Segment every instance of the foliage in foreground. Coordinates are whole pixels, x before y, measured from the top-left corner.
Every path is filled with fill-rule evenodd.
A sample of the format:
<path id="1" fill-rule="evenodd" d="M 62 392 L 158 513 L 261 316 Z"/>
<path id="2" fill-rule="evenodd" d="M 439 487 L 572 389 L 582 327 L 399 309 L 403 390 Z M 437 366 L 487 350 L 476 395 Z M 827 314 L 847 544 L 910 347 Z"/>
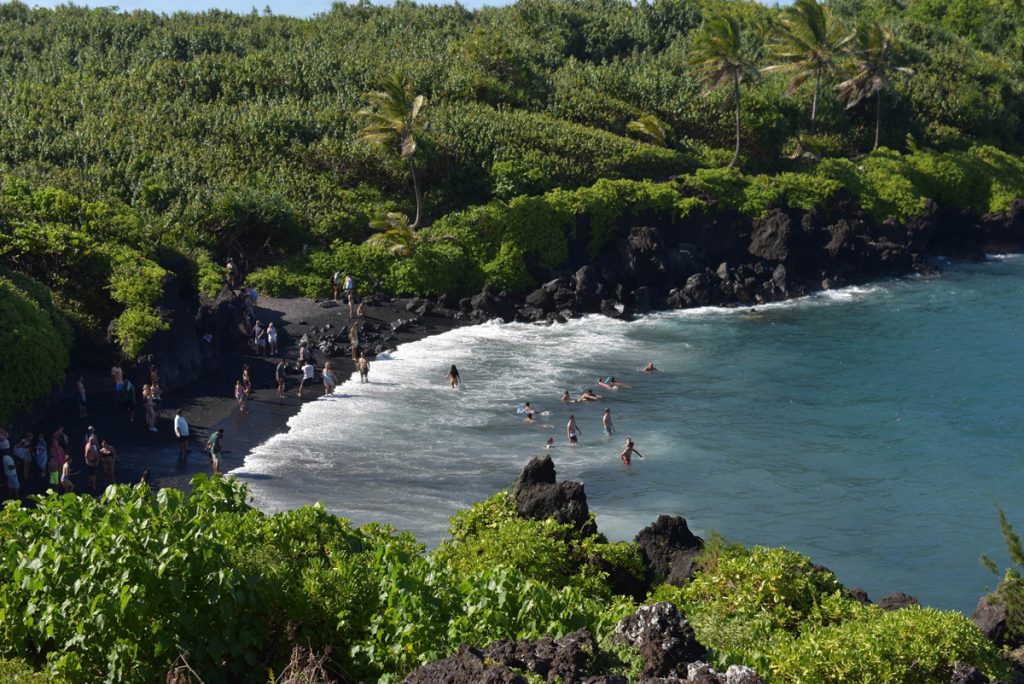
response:
<path id="1" fill-rule="evenodd" d="M 1000 506 L 998 509 L 1000 529 L 1006 546 L 1010 563 L 1001 574 L 995 560 L 982 554 L 982 562 L 1000 581 L 996 590 L 989 599 L 1005 605 L 1007 610 L 1007 632 L 1011 639 L 1024 640 L 1024 545 Z"/>
<path id="2" fill-rule="evenodd" d="M 189 497 L 178 491 L 111 486 L 100 499 L 45 496 L 32 511 L 9 504 L 0 513 L 0 657 L 20 660 L 0 665 L 18 673 L 30 666 L 44 671 L 32 683 L 51 676 L 76 682 L 158 680 L 182 654 L 205 681 L 258 681 L 287 667 L 296 646 L 331 655 L 330 668 L 358 681 L 395 681 L 424 662 L 448 656 L 461 642 L 484 646 L 497 639 L 559 636 L 586 626 L 598 638 L 602 671 L 634 674 L 637 654 L 609 644 L 615 623 L 636 608 L 632 600 L 614 594 L 602 566 L 641 573 L 640 552 L 634 543 L 609 544 L 601 535 L 585 537 L 564 525 L 518 518 L 505 492 L 453 516 L 449 538 L 430 554 L 411 535 L 373 524 L 355 528 L 316 505 L 268 516 L 246 504 L 246 489 L 232 479 L 196 477 Z M 943 680 L 956 659 L 976 664 L 992 675 L 1003 673 L 994 649 L 961 614 L 920 608 L 889 614 L 852 602 L 830 574 L 814 569 L 807 558 L 785 550 L 712 545 L 699 575 L 686 588 L 660 587 L 650 599 L 676 601 L 721 664 L 743 661 L 779 682 L 927 682 Z"/>
<path id="3" fill-rule="evenodd" d="M 831 573 L 814 567 L 807 557 L 779 548 L 725 546 L 704 559 L 704 570 L 684 588 L 661 586 L 654 597 L 675 602 L 689 618 L 700 641 L 708 647 L 720 665 L 741 661 L 772 677 L 770 681 L 803 684 L 834 682 L 924 684 L 948 680 L 958 660 L 976 665 L 990 676 L 1005 676 L 1008 672 L 996 649 L 961 612 L 915 607 L 892 612 L 861 604 L 849 596 Z"/>

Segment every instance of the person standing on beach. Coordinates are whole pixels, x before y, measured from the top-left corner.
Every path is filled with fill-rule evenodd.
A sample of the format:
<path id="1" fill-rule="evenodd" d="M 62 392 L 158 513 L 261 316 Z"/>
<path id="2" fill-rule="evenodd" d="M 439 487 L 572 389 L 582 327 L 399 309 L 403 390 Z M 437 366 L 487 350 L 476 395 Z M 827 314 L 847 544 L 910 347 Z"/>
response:
<path id="1" fill-rule="evenodd" d="M 360 349 L 359 332 L 360 325 L 358 321 L 353 320 L 350 325 L 349 335 L 352 357 L 353 361 L 357 361 Z"/>
<path id="2" fill-rule="evenodd" d="M 449 382 L 451 387 L 455 388 L 460 385 L 461 381 L 460 375 L 458 370 L 455 364 L 452 364 L 450 369 L 445 379 Z"/>
<path id="3" fill-rule="evenodd" d="M 115 362 L 115 363 L 111 369 L 111 375 L 113 380 L 115 392 L 115 400 L 121 401 L 122 397 L 122 393 L 124 389 L 123 378 L 123 372 L 119 364 Z"/>
<path id="4" fill-rule="evenodd" d="M 246 395 L 247 396 L 242 380 L 237 380 L 234 390 L 234 396 L 236 399 L 240 412 L 245 410 Z"/>
<path id="5" fill-rule="evenodd" d="M 96 491 L 96 475 L 99 462 L 99 448 L 95 431 L 90 427 L 84 450 L 84 458 L 87 475 L 87 483 L 90 490 Z"/>
<path id="6" fill-rule="evenodd" d="M 248 363 L 243 365 L 241 382 L 244 389 L 247 400 L 251 395 L 252 391 L 250 371 Z"/>
<path id="7" fill-rule="evenodd" d="M 75 491 L 74 483 L 71 481 L 70 464 L 70 460 L 65 460 L 61 466 L 60 471 L 60 484 L 65 494 Z"/>
<path id="8" fill-rule="evenodd" d="M 333 394 L 335 387 L 335 380 L 331 362 L 327 361 L 322 372 L 322 380 L 324 387 L 324 395 Z"/>
<path id="9" fill-rule="evenodd" d="M 269 354 L 275 357 L 278 353 L 278 332 L 273 322 L 269 322 L 267 326 L 266 334 L 269 347 Z"/>
<path id="10" fill-rule="evenodd" d="M 20 497 L 20 485 L 17 466 L 14 459 L 9 450 L 3 452 L 2 461 L 5 477 L 8 497 L 14 499 Z"/>
<path id="11" fill-rule="evenodd" d="M 128 416 L 130 422 L 134 422 L 136 395 L 135 387 L 130 380 L 126 380 L 123 386 L 124 388 L 123 393 L 122 404 Z"/>
<path id="12" fill-rule="evenodd" d="M 47 474 L 47 469 L 49 457 L 49 451 L 44 434 L 41 432 L 37 434 L 34 448 L 35 452 L 35 462 L 37 469 L 41 476 L 45 478 Z"/>
<path id="13" fill-rule="evenodd" d="M 332 296 L 334 301 L 337 301 L 339 293 L 341 282 L 341 271 L 336 271 L 332 276 L 330 280 L 332 291 Z"/>
<path id="14" fill-rule="evenodd" d="M 307 382 L 311 384 L 314 379 L 315 373 L 315 367 L 308 359 L 302 367 L 303 376 L 300 383 L 296 396 L 303 397 Z"/>
<path id="15" fill-rule="evenodd" d="M 344 289 L 347 300 L 349 312 L 349 319 L 353 318 L 354 313 L 353 309 L 354 305 L 354 279 L 350 273 L 346 273 L 344 280 Z"/>
<path id="16" fill-rule="evenodd" d="M 188 422 L 184 416 L 182 409 L 177 409 L 174 421 L 174 431 L 178 441 L 179 451 L 178 463 L 185 463 L 188 451 L 190 434 Z"/>
<path id="17" fill-rule="evenodd" d="M 145 419 L 150 432 L 157 432 L 156 424 L 156 411 L 152 389 L 150 385 L 144 385 L 142 389 L 142 398 L 144 406 Z"/>
<path id="18" fill-rule="evenodd" d="M 610 436 L 615 432 L 610 413 L 610 408 L 605 408 L 602 418 L 602 424 L 606 435 Z"/>
<path id="19" fill-rule="evenodd" d="M 257 356 L 264 356 L 266 352 L 266 331 L 262 325 L 261 321 L 257 320 L 253 328 L 253 332 L 254 344 Z"/>
<path id="20" fill-rule="evenodd" d="M 364 354 L 361 353 L 357 365 L 360 377 L 361 383 L 368 383 L 368 379 L 369 363 Z"/>
<path id="21" fill-rule="evenodd" d="M 84 376 L 80 375 L 77 381 L 76 386 L 78 394 L 78 399 L 79 417 L 84 418 L 88 417 L 87 410 L 87 397 L 86 388 L 84 382 Z"/>
<path id="22" fill-rule="evenodd" d="M 300 344 L 298 359 L 300 367 L 310 360 L 312 359 L 311 355 L 307 341 Z"/>
<path id="23" fill-rule="evenodd" d="M 99 450 L 99 455 L 100 463 L 104 470 L 106 476 L 108 477 L 111 484 L 115 484 L 115 467 L 116 451 L 112 445 L 106 440 L 102 440 L 101 446 Z"/>
<path id="24" fill-rule="evenodd" d="M 284 358 L 281 358 L 275 369 L 275 377 L 277 384 L 277 397 L 285 397 L 285 387 L 287 366 Z"/>
<path id="25" fill-rule="evenodd" d="M 211 434 L 207 443 L 207 450 L 210 456 L 213 473 L 216 475 L 220 475 L 220 468 L 219 468 L 222 451 L 223 428 L 220 428 Z"/>
<path id="26" fill-rule="evenodd" d="M 566 428 L 567 437 L 570 445 L 576 445 L 581 432 L 576 422 L 574 415 L 570 415 Z"/>

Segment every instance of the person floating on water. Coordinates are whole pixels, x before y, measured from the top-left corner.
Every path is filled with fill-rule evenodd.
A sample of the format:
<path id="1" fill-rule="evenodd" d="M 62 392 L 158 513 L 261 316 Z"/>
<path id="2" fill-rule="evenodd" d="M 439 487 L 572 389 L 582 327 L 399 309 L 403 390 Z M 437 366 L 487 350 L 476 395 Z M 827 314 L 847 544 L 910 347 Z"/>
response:
<path id="1" fill-rule="evenodd" d="M 610 436 L 614 433 L 614 426 L 613 426 L 609 408 L 605 408 L 602 418 L 602 424 L 606 434 Z"/>
<path id="2" fill-rule="evenodd" d="M 461 381 L 460 377 L 459 372 L 455 364 L 452 364 L 450 369 L 445 379 L 449 382 L 451 387 L 454 388 L 460 385 Z"/>
<path id="3" fill-rule="evenodd" d="M 619 456 L 623 463 L 628 466 L 631 464 L 631 459 L 632 455 L 636 455 L 639 458 L 643 458 L 643 455 L 635 449 L 633 440 L 627 436 L 624 448 L 623 449 Z"/>
<path id="4" fill-rule="evenodd" d="M 629 388 L 631 386 L 618 380 L 613 375 L 605 378 L 599 377 L 597 381 L 599 385 L 607 389 L 616 390 L 621 387 Z"/>
<path id="5" fill-rule="evenodd" d="M 642 372 L 646 373 L 657 372 L 658 370 L 654 365 L 652 361 L 642 368 Z"/>
<path id="6" fill-rule="evenodd" d="M 577 401 L 596 401 L 601 399 L 602 397 L 599 395 L 594 394 L 592 390 L 588 388 L 580 395 Z"/>
<path id="7" fill-rule="evenodd" d="M 576 422 L 574 415 L 570 415 L 566 428 L 567 437 L 570 445 L 575 445 L 578 443 L 578 439 L 581 432 Z"/>

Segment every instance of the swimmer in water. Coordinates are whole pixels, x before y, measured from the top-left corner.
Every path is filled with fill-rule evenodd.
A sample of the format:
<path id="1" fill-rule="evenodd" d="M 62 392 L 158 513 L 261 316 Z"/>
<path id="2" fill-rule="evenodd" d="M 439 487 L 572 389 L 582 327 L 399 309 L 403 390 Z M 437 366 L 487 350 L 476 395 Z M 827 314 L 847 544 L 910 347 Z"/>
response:
<path id="1" fill-rule="evenodd" d="M 613 390 L 617 389 L 614 384 L 614 377 L 605 378 L 599 377 L 597 380 L 598 385 L 606 389 Z"/>
<path id="2" fill-rule="evenodd" d="M 627 437 L 625 445 L 619 456 L 623 463 L 628 466 L 631 464 L 631 458 L 634 454 L 639 458 L 643 458 L 643 455 L 641 454 L 635 449 L 633 440 Z"/>
<path id="3" fill-rule="evenodd" d="M 602 418 L 602 424 L 607 435 L 612 435 L 615 431 L 613 426 L 609 408 L 605 408 Z"/>
<path id="4" fill-rule="evenodd" d="M 591 389 L 588 388 L 580 395 L 577 401 L 596 401 L 601 399 L 602 397 L 593 393 Z"/>
<path id="5" fill-rule="evenodd" d="M 449 382 L 451 387 L 454 388 L 458 386 L 461 381 L 460 377 L 459 372 L 455 364 L 452 364 L 450 369 L 445 379 Z"/>
<path id="6" fill-rule="evenodd" d="M 578 427 L 574 415 L 570 415 L 566 428 L 567 437 L 570 445 L 576 445 L 581 431 Z"/>
<path id="7" fill-rule="evenodd" d="M 573 403 L 573 401 L 570 396 L 569 390 L 565 390 L 560 400 L 564 403 Z"/>
<path id="8" fill-rule="evenodd" d="M 546 442 L 545 447 L 547 449 L 551 449 L 555 446 L 553 437 L 549 437 Z"/>
<path id="9" fill-rule="evenodd" d="M 654 365 L 652 361 L 642 368 L 642 372 L 646 373 L 657 372 L 658 370 Z"/>

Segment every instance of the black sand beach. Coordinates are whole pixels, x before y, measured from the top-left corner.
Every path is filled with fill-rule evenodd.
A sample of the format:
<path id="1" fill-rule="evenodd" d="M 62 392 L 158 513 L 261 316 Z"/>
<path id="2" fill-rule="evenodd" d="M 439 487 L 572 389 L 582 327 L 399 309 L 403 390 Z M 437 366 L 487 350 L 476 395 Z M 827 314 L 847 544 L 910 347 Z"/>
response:
<path id="1" fill-rule="evenodd" d="M 218 370 L 189 385 L 165 394 L 159 408 L 156 433 L 147 430 L 142 403 L 136 405 L 134 422 L 130 422 L 124 409 L 115 402 L 113 384 L 108 369 L 74 369 L 69 372 L 70 386 L 83 373 L 88 391 L 88 417 L 79 419 L 76 399 L 70 395 L 63 397 L 56 408 L 30 428 L 48 437 L 62 423 L 68 436 L 74 484 L 78 493 L 99 493 L 110 483 L 101 470 L 97 478 L 97 492 L 88 489 L 83 459 L 84 437 L 90 425 L 116 448 L 115 478 L 117 483 L 137 483 L 148 469 L 153 487 L 174 487 L 186 490 L 193 475 L 212 472 L 209 459 L 203 451 L 209 434 L 220 427 L 225 430 L 222 473 L 243 466 L 246 453 L 287 427 L 288 420 L 306 402 L 324 394 L 319 372 L 330 359 L 340 386 L 355 372 L 355 363 L 348 357 L 330 356 L 314 349 L 318 377 L 302 399 L 295 395 L 300 376 L 296 369 L 300 339 L 314 329 L 335 328 L 342 330 L 348 321 L 348 306 L 324 306 L 309 299 L 260 297 L 255 314 L 265 324 L 272 321 L 279 330 L 279 356 L 230 355 L 221 359 Z M 460 326 L 460 321 L 428 314 L 417 318 L 415 325 L 395 332 L 394 344 L 410 342 Z M 395 300 L 367 306 L 363 321 L 389 327 L 396 321 L 415 318 L 406 307 L 410 300 Z M 190 426 L 192 439 L 186 464 L 178 464 L 178 445 L 172 428 L 176 410 L 181 408 Z M 253 390 L 245 411 L 240 411 L 232 393 L 244 363 L 249 363 Z M 274 369 L 281 356 L 290 363 L 286 397 L 277 397 Z M 148 382 L 148 363 L 124 370 L 138 390 Z M 22 482 L 22 497 L 46 491 L 46 481 L 34 475 L 27 483 Z"/>

